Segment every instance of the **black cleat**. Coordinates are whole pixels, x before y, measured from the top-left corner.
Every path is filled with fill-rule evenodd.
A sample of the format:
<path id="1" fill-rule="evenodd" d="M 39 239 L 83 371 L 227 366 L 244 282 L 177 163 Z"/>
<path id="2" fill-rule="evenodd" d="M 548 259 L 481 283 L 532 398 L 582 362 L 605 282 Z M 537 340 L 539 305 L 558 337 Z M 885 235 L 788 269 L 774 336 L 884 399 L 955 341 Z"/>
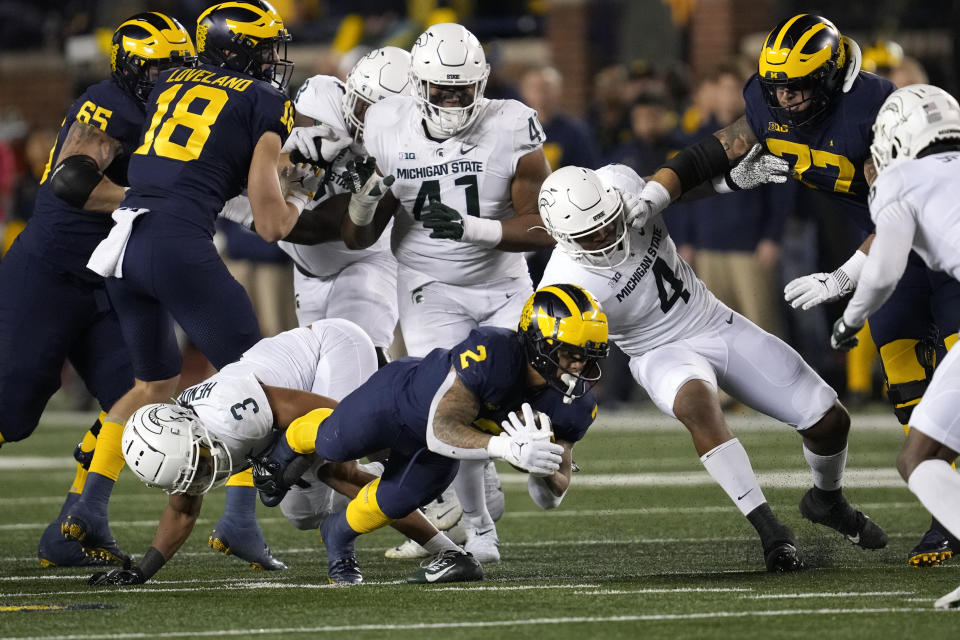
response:
<path id="1" fill-rule="evenodd" d="M 775 533 L 769 540 L 765 540 L 763 545 L 765 565 L 768 572 L 775 573 L 781 573 L 797 571 L 804 569 L 805 565 L 799 553 L 793 533 L 786 525 L 780 524 Z"/>
<path id="2" fill-rule="evenodd" d="M 286 564 L 273 556 L 271 550 L 266 544 L 258 525 L 255 522 L 253 527 L 237 527 L 225 519 L 221 519 L 209 535 L 208 544 L 211 548 L 227 555 L 234 555 L 250 563 L 254 569 L 270 571 L 285 570 L 289 568 Z"/>
<path id="3" fill-rule="evenodd" d="M 887 545 L 888 537 L 882 528 L 861 512 L 853 507 L 839 491 L 830 493 L 835 496 L 831 502 L 823 499 L 825 492 L 819 491 L 814 487 L 809 490 L 800 501 L 799 508 L 801 515 L 812 522 L 829 527 L 841 533 L 853 544 L 864 549 L 881 549 Z"/>
<path id="4" fill-rule="evenodd" d="M 358 563 L 355 556 L 346 557 L 338 559 L 331 563 L 328 568 L 328 579 L 331 584 L 344 585 L 355 585 L 363 583 L 363 577 Z"/>
<path id="5" fill-rule="evenodd" d="M 59 521 L 56 521 L 46 527 L 39 542 L 37 554 L 42 568 L 61 567 L 115 566 L 122 566 L 123 562 L 122 558 L 99 549 L 88 549 L 75 540 L 65 538 L 61 532 Z"/>
<path id="6" fill-rule="evenodd" d="M 72 511 L 59 520 L 59 525 L 62 536 L 66 539 L 76 541 L 84 547 L 85 552 L 103 564 L 117 565 L 127 569 L 131 567 L 131 557 L 121 549 L 113 536 L 106 521 L 100 521 L 94 518 L 90 518 Z"/>
<path id="7" fill-rule="evenodd" d="M 479 562 L 469 553 L 458 550 L 447 550 L 437 555 L 434 559 L 406 577 L 406 583 L 429 584 L 463 582 L 483 580 L 483 571 Z"/>
<path id="8" fill-rule="evenodd" d="M 926 567 L 939 565 L 950 559 L 953 553 L 950 539 L 937 529 L 931 528 L 924 535 L 921 540 L 908 554 L 908 563 L 915 567 Z"/>

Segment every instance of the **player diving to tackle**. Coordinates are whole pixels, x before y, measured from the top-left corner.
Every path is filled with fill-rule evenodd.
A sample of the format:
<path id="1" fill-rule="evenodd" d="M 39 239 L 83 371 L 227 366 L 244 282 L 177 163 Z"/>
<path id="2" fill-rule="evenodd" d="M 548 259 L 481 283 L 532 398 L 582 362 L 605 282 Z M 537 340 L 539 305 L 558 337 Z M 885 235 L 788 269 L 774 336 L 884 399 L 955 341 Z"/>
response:
<path id="1" fill-rule="evenodd" d="M 138 409 L 125 426 L 122 447 L 130 469 L 149 486 L 163 488 L 170 496 L 152 544 L 136 567 L 95 574 L 90 580 L 91 586 L 144 584 L 177 552 L 192 531 L 202 505 L 203 495 L 226 481 L 229 476 L 249 467 L 253 458 L 270 448 L 288 424 L 328 414 L 337 401 L 366 381 L 378 366 L 371 339 L 356 325 L 343 319 L 328 319 L 261 340 L 235 363 L 229 364 L 212 377 L 182 392 L 175 403 L 150 404 Z M 353 498 L 362 486 L 376 479 L 370 468 L 349 460 L 333 464 L 318 459 L 306 474 L 306 485 L 289 491 L 280 506 L 285 516 L 298 528 L 308 529 L 342 504 L 331 486 Z M 445 574 L 440 582 L 483 579 L 481 566 L 432 526 L 419 511 L 396 521 L 394 527 L 437 553 L 457 554 L 458 571 Z M 420 571 L 409 578 L 416 581 Z"/>
<path id="2" fill-rule="evenodd" d="M 295 422 L 268 457 L 281 471 L 301 454 L 333 460 L 350 460 L 388 447 L 391 451 L 382 476 L 365 486 L 344 512 L 327 516 L 320 528 L 327 549 L 330 580 L 344 584 L 356 584 L 364 581 L 354 551 L 355 538 L 377 529 L 433 500 L 451 483 L 461 460 L 503 459 L 529 473 L 528 490 L 535 503 L 546 509 L 557 507 L 571 483 L 572 447 L 583 437 L 598 412 L 590 387 L 600 378 L 600 362 L 607 354 L 607 320 L 595 298 L 579 286 L 561 284 L 537 290 L 525 303 L 517 332 L 497 327 L 478 327 L 452 349 L 435 349 L 423 358 L 405 358 L 386 365 L 326 416 Z M 426 582 L 451 570 L 452 560 L 439 557 L 424 570 Z"/>
<path id="3" fill-rule="evenodd" d="M 636 229 L 629 226 L 622 194 L 638 194 L 645 184 L 633 170 L 623 165 L 609 165 L 597 171 L 567 166 L 548 176 L 540 193 L 539 209 L 547 229 L 558 242 L 539 286 L 568 281 L 598 292 L 610 324 L 611 337 L 630 358 L 630 371 L 661 411 L 680 420 L 689 431 L 704 467 L 759 533 L 767 571 L 778 572 L 798 570 L 804 566 L 792 531 L 773 514 L 756 479 L 746 450 L 726 425 L 718 394 L 719 387 L 748 406 L 794 427 L 803 440 L 803 454 L 812 471 L 814 485 L 802 498 L 799 509 L 804 517 L 839 531 L 849 540 L 864 549 L 884 548 L 888 537 L 881 528 L 849 504 L 841 491 L 850 419 L 834 391 L 786 344 L 716 300 L 678 254 L 659 213 Z"/>
<path id="4" fill-rule="evenodd" d="M 960 166 L 960 103 L 941 88 L 928 85 L 909 85 L 891 94 L 881 107 L 874 125 L 874 138 L 871 150 L 878 175 L 870 191 L 870 214 L 876 226 L 876 234 L 853 297 L 834 327 L 830 345 L 845 351 L 857 343 L 856 333 L 893 292 L 907 265 L 911 250 L 917 253 L 931 269 L 945 272 L 960 281 Z M 960 418 L 956 407 L 960 392 L 960 352 L 954 347 L 936 369 L 928 388 L 912 413 L 909 432 L 897 460 L 898 471 L 919 500 L 955 538 L 960 538 L 960 476 L 950 466 L 960 451 Z M 937 608 L 960 608 L 960 587 L 936 601 Z"/>

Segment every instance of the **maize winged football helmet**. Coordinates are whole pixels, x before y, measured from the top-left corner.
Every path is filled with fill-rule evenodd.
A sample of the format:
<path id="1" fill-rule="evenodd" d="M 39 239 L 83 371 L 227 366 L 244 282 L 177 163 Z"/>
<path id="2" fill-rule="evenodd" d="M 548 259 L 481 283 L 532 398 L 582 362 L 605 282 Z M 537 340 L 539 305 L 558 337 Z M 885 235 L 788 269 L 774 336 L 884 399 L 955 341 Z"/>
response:
<path id="1" fill-rule="evenodd" d="M 165 69 L 180 66 L 194 66 L 198 58 L 189 34 L 177 20 L 159 12 L 146 12 L 134 15 L 123 22 L 114 32 L 111 48 L 111 66 L 112 76 L 128 92 L 141 102 L 145 102 L 155 84 L 159 72 Z"/>

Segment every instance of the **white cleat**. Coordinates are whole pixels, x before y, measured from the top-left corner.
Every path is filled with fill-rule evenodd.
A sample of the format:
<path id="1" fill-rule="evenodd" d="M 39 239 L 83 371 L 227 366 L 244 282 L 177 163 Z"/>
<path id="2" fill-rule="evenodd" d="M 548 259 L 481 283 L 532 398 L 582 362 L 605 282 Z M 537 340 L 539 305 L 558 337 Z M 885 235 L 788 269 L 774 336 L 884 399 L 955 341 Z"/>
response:
<path id="1" fill-rule="evenodd" d="M 423 508 L 423 513 L 429 521 L 441 531 L 447 530 L 454 526 L 459 520 L 462 514 L 462 509 L 453 487 L 448 487 L 437 500 L 430 503 Z"/>
<path id="2" fill-rule="evenodd" d="M 934 607 L 938 609 L 953 609 L 960 608 L 960 586 L 957 589 L 941 597 L 934 603 Z"/>
<path id="3" fill-rule="evenodd" d="M 415 541 L 411 539 L 406 539 L 403 543 L 395 547 L 386 550 L 384 554 L 386 558 L 397 559 L 411 559 L 429 557 L 431 554 Z"/>
<path id="4" fill-rule="evenodd" d="M 472 554 L 477 561 L 483 564 L 500 562 L 499 541 L 496 528 L 493 524 L 483 527 L 464 527 L 466 534 L 466 541 L 463 548 L 469 553 Z"/>

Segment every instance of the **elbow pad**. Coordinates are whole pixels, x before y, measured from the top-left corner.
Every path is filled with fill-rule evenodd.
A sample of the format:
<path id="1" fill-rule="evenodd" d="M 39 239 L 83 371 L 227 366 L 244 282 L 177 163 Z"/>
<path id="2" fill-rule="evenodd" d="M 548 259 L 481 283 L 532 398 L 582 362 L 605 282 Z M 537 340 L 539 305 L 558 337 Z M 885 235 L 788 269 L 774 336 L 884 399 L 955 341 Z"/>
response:
<path id="1" fill-rule="evenodd" d="M 96 162 L 93 158 L 87 155 L 74 155 L 65 159 L 58 164 L 50 177 L 50 185 L 54 194 L 75 208 L 83 208 L 90 195 L 102 179 L 102 175 Z"/>
<path id="2" fill-rule="evenodd" d="M 710 135 L 690 147 L 682 150 L 664 164 L 662 168 L 668 168 L 676 173 L 681 183 L 682 192 L 687 192 L 702 183 L 726 172 L 730 169 L 730 162 L 722 143 L 714 135 Z"/>

